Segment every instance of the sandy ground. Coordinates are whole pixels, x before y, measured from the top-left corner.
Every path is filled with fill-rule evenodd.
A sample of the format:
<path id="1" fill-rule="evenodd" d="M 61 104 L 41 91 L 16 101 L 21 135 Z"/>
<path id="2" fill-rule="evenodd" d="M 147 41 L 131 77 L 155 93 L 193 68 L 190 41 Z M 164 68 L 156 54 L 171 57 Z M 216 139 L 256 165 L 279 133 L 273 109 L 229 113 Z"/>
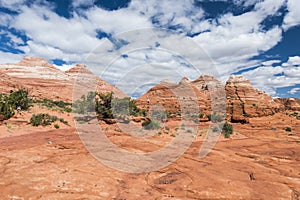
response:
<path id="1" fill-rule="evenodd" d="M 72 115 L 55 111 L 49 113 L 64 118 L 70 123 L 71 127 L 60 124 L 60 130 L 52 127 L 32 127 L 24 122 L 32 113 L 41 112 L 41 108 L 34 107 L 29 112 L 15 118 L 0 126 L 0 199 L 90 199 L 113 199 L 117 200 L 126 199 L 300 199 L 300 193 L 300 126 L 299 121 L 283 114 L 257 119 L 251 119 L 249 125 L 235 124 L 234 128 L 235 132 L 230 139 L 225 139 L 222 135 L 211 152 L 204 158 L 199 158 L 199 151 L 204 139 L 209 124 L 202 124 L 199 129 L 199 133 L 190 147 L 180 158 L 166 167 L 152 172 L 138 174 L 121 172 L 108 167 L 103 164 L 91 155 L 84 146 L 77 133 L 72 120 Z M 172 130 L 179 123 L 172 121 L 167 124 L 171 129 L 167 135 L 163 132 L 148 138 L 135 138 L 121 131 L 114 125 L 101 127 L 106 130 L 107 136 L 115 145 L 128 150 L 135 150 L 147 152 L 157 150 L 178 136 L 172 134 Z M 291 126 L 292 132 L 285 132 L 285 126 Z"/>

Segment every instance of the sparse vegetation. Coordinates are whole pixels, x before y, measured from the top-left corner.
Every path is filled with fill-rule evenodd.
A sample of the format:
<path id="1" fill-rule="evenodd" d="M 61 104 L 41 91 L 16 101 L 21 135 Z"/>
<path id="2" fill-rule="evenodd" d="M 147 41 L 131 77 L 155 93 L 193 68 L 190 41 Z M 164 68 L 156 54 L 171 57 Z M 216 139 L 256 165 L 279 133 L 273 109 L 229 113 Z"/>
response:
<path id="1" fill-rule="evenodd" d="M 61 127 L 57 124 L 54 124 L 54 128 L 59 129 Z"/>
<path id="2" fill-rule="evenodd" d="M 128 115 L 135 116 L 146 116 L 146 111 L 141 109 L 136 106 L 136 101 L 128 97 L 122 98 L 113 98 L 113 92 L 105 93 L 105 94 L 94 92 L 89 92 L 86 96 L 84 95 L 78 100 L 74 103 L 73 108 L 75 113 L 84 114 L 91 112 L 96 112 L 98 118 L 103 120 L 108 119 L 112 119 L 114 118 L 124 120 L 122 121 L 128 124 L 130 120 Z"/>
<path id="3" fill-rule="evenodd" d="M 220 132 L 221 130 L 218 126 L 214 126 L 216 127 L 213 127 L 212 131 L 215 132 Z"/>
<path id="4" fill-rule="evenodd" d="M 292 131 L 291 127 L 286 127 L 285 131 L 287 132 L 291 132 Z"/>
<path id="5" fill-rule="evenodd" d="M 66 102 L 59 100 L 61 101 L 56 101 L 49 99 L 44 98 L 42 101 L 38 100 L 35 100 L 34 103 L 36 103 L 40 105 L 41 106 L 43 106 L 49 108 L 53 110 L 59 110 L 65 112 L 71 113 L 72 111 L 72 106 L 71 108 L 72 104 L 67 102 Z"/>
<path id="6" fill-rule="evenodd" d="M 80 99 L 76 100 L 74 104 L 73 105 L 73 112 L 80 114 L 85 114 L 91 112 L 95 112 L 95 102 L 96 92 L 90 92 L 85 96 L 86 95 L 82 95 Z"/>
<path id="7" fill-rule="evenodd" d="M 148 121 L 144 121 L 142 124 L 142 127 L 146 130 L 151 130 L 158 129 L 160 128 L 160 124 L 159 121 L 155 120 L 146 120 Z"/>
<path id="8" fill-rule="evenodd" d="M 67 125 L 68 125 L 68 122 L 63 119 L 64 118 L 59 118 L 56 116 L 52 116 L 48 114 L 40 113 L 42 114 L 34 114 L 31 118 L 29 123 L 33 126 L 46 126 L 50 125 L 55 122 L 58 121 L 59 121 Z"/>
<path id="9" fill-rule="evenodd" d="M 229 138 L 232 133 L 233 135 L 233 126 L 227 122 L 225 122 L 224 126 L 223 124 L 222 134 L 223 134 L 225 138 Z"/>
<path id="10" fill-rule="evenodd" d="M 214 122 L 222 122 L 225 118 L 225 116 L 215 113 L 211 113 L 213 114 L 208 114 L 207 116 L 209 120 L 209 121 Z"/>
<path id="11" fill-rule="evenodd" d="M 29 98 L 28 93 L 29 95 L 28 90 L 22 89 L 17 90 L 19 91 L 10 91 L 10 93 L 6 95 L 4 94 L 0 94 L 0 115 L 3 115 L 4 120 L 6 120 L 10 118 L 15 115 L 15 110 L 27 110 L 31 105 L 32 100 Z"/>
<path id="12" fill-rule="evenodd" d="M 199 118 L 204 118 L 204 114 L 203 113 L 199 113 Z"/>

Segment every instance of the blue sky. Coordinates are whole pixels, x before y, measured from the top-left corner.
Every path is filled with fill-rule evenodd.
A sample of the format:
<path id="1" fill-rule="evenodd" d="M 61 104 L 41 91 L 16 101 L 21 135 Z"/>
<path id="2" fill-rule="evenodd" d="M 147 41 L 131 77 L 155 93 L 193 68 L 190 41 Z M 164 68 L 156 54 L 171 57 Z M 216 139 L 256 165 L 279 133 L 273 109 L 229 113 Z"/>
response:
<path id="1" fill-rule="evenodd" d="M 171 56 L 164 51 L 154 51 L 162 45 L 156 41 L 150 51 L 141 51 L 129 54 L 121 53 L 125 47 L 134 43 L 135 37 L 128 39 L 122 37 L 122 33 L 152 27 L 172 30 L 172 33 L 166 35 L 168 43 L 176 43 L 175 36 L 188 38 L 205 51 L 213 63 L 220 79 L 224 81 L 232 74 L 242 74 L 252 82 L 254 86 L 275 97 L 300 97 L 300 25 L 300 4 L 295 0 L 186 0 L 177 1 L 167 0 L 162 1 L 154 0 L 143 1 L 139 0 L 49 0 L 45 1 L 37 0 L 0 0 L 0 63 L 18 62 L 23 56 L 31 56 L 42 57 L 53 63 L 61 69 L 68 69 L 75 63 L 92 64 L 89 59 L 95 50 L 105 44 L 110 44 L 104 48 L 112 47 L 107 51 L 115 56 L 120 54 L 116 64 L 123 65 L 100 74 L 108 81 L 121 87 L 129 82 L 133 85 L 139 85 L 140 88 L 130 88 L 130 94 L 136 96 L 161 79 L 168 79 L 161 74 L 167 74 L 167 66 L 180 69 L 182 75 L 194 79 L 198 74 L 193 71 L 188 62 L 179 56 Z M 128 73 L 134 69 L 144 75 L 150 74 L 158 76 L 151 85 L 148 80 L 140 84 L 141 78 L 120 76 Z M 139 38 L 140 41 L 146 41 L 149 36 L 143 32 L 145 38 Z M 152 67 L 143 66 L 151 60 Z M 99 61 L 98 65 L 103 65 L 108 62 Z M 123 77 L 124 81 L 116 81 Z M 176 76 L 178 81 L 181 76 Z M 152 73 L 157 70 L 157 74 Z"/>

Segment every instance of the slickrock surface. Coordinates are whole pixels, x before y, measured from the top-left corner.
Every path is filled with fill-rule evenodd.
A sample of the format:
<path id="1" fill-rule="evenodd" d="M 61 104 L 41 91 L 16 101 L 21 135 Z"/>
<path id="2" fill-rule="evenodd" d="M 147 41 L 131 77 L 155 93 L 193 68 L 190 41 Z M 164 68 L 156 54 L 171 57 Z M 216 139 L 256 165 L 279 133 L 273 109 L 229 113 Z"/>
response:
<path id="1" fill-rule="evenodd" d="M 22 135 L 0 138 L 0 172 L 1 176 L 0 187 L 0 199 L 7 199 L 138 199 L 142 198 L 147 199 L 298 199 L 300 194 L 300 169 L 299 122 L 285 115 L 281 116 L 276 115 L 262 118 L 253 118 L 247 125 L 235 124 L 235 133 L 230 140 L 220 137 L 219 141 L 207 157 L 199 159 L 199 149 L 205 137 L 207 126 L 202 126 L 197 137 L 187 152 L 176 161 L 167 167 L 153 172 L 137 174 L 130 174 L 117 171 L 105 166 L 97 160 L 85 149 L 74 128 L 70 127 L 54 130 L 27 127 Z M 162 143 L 174 139 L 169 134 L 157 135 L 148 140 L 135 139 L 125 133 L 117 131 L 115 127 L 107 126 L 108 138 L 121 148 L 148 152 L 161 147 Z M 286 125 L 290 125 L 294 131 L 288 133 L 283 130 Z M 2 136 L 7 132 L 1 131 Z M 171 128 L 173 122 L 169 122 Z"/>

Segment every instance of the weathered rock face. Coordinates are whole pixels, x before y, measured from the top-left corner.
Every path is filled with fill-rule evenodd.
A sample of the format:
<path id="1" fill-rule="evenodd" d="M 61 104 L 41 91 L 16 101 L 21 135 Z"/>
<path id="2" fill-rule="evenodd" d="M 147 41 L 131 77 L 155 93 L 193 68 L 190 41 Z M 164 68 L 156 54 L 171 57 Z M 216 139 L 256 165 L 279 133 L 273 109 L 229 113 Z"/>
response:
<path id="1" fill-rule="evenodd" d="M 149 109 L 150 107 L 158 104 L 164 107 L 165 110 L 174 113 L 180 113 L 182 110 L 180 102 L 180 97 L 182 101 L 189 102 L 189 101 L 196 102 L 199 108 L 199 112 L 206 114 L 213 112 L 220 113 L 227 113 L 227 119 L 236 122 L 247 123 L 249 118 L 273 115 L 275 113 L 291 108 L 295 110 L 299 108 L 299 104 L 294 100 L 285 101 L 286 106 L 284 106 L 280 100 L 275 100 L 268 95 L 254 88 L 249 81 L 242 76 L 231 76 L 225 85 L 212 76 L 204 75 L 191 82 L 185 78 L 177 84 L 173 83 L 161 83 L 153 87 L 145 94 L 138 99 L 138 105 L 145 109 Z M 183 93 L 186 89 L 185 85 L 193 89 L 194 94 L 194 98 L 188 97 L 184 97 Z M 175 88 L 179 91 L 179 95 L 174 94 Z"/>
<path id="2" fill-rule="evenodd" d="M 1 76 L 0 92 L 6 93 L 11 90 L 15 90 L 19 88 L 24 88 L 29 90 L 31 96 L 37 99 L 41 99 L 46 98 L 56 100 L 61 100 L 71 102 L 74 94 L 75 94 L 82 89 L 86 91 L 90 87 L 94 91 L 96 90 L 103 93 L 113 91 L 120 96 L 125 96 L 125 94 L 115 87 L 96 76 L 85 67 L 84 65 L 78 64 L 69 70 L 65 72 L 58 69 L 44 59 L 40 58 L 24 57 L 19 63 L 13 64 L 0 64 L 0 78 Z M 79 96 L 82 93 L 78 92 Z"/>
<path id="3" fill-rule="evenodd" d="M 236 122 L 247 122 L 247 117 L 259 117 L 271 115 L 284 109 L 282 105 L 274 100 L 268 95 L 258 90 L 253 88 L 249 80 L 245 79 L 244 77 L 239 75 L 240 76 L 231 76 L 227 82 L 225 87 L 227 96 L 227 117 L 231 119 L 231 121 Z"/>
<path id="4" fill-rule="evenodd" d="M 199 102 L 198 103 L 201 111 L 206 114 L 212 112 L 221 113 L 225 113 L 226 111 L 226 95 L 224 87 L 224 84 L 211 75 L 201 75 L 199 78 L 192 82 L 191 83 L 195 88 L 197 92 L 196 91 Z"/>
<path id="5" fill-rule="evenodd" d="M 203 75 L 196 80 L 191 82 L 187 78 L 183 78 L 179 83 L 162 82 L 152 88 L 145 94 L 140 97 L 137 101 L 137 105 L 145 109 L 149 110 L 152 106 L 159 105 L 163 106 L 165 110 L 171 113 L 176 114 L 181 113 L 184 111 L 191 112 L 195 112 L 196 107 L 198 107 L 199 112 L 207 114 L 211 112 L 212 107 L 214 111 L 218 111 L 222 112 L 225 107 L 226 100 L 225 98 L 224 85 L 219 81 L 212 76 L 207 75 Z"/>
<path id="6" fill-rule="evenodd" d="M 281 104 L 283 104 L 283 105 L 285 109 L 285 110 L 300 111 L 300 101 L 299 99 L 291 98 L 276 98 L 278 99 L 273 99 L 277 102 Z"/>

